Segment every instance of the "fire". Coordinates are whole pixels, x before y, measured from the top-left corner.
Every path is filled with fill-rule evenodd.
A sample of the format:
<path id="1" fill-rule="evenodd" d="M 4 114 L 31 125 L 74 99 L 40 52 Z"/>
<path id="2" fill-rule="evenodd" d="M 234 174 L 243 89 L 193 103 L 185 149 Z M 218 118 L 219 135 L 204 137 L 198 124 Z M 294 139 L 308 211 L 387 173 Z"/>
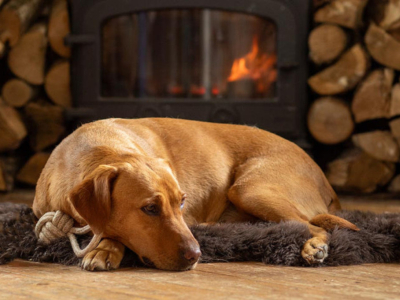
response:
<path id="1" fill-rule="evenodd" d="M 229 82 L 241 80 L 246 79 L 251 79 L 256 82 L 256 86 L 257 92 L 262 93 L 268 90 L 270 86 L 276 79 L 277 74 L 276 69 L 276 54 L 267 54 L 265 53 L 261 54 L 259 50 L 258 38 L 254 36 L 251 51 L 244 56 L 240 58 L 234 60 L 228 80 Z"/>

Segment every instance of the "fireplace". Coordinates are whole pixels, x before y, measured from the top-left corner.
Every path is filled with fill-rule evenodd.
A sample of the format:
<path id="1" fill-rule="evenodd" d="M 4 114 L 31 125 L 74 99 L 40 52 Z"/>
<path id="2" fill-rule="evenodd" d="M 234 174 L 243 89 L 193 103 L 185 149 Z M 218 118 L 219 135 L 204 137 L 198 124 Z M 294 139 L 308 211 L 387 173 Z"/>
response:
<path id="1" fill-rule="evenodd" d="M 205 121 L 254 125 L 296 141 L 305 140 L 305 115 L 307 104 L 307 44 L 309 0 L 150 0 L 146 1 L 106 0 L 72 0 L 71 5 L 72 34 L 66 40 L 73 46 L 71 72 L 74 107 L 69 114 L 79 116 L 80 122 L 110 117 L 136 118 L 141 117 L 174 117 Z"/>

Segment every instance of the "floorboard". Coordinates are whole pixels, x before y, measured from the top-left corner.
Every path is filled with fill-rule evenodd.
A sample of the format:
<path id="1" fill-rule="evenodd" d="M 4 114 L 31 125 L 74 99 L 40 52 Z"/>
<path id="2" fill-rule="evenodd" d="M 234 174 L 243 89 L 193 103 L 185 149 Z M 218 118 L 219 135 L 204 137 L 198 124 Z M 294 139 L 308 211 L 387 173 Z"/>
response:
<path id="1" fill-rule="evenodd" d="M 77 267 L 70 267 L 54 264 L 46 264 L 18 260 L 0 267 L 0 299 L 163 299 L 353 299 L 357 298 L 368 299 L 400 299 L 400 264 L 372 264 L 357 266 L 314 268 L 301 268 L 264 265 L 260 263 L 226 263 L 200 264 L 195 270 L 186 272 L 168 272 L 159 270 L 130 268 L 117 270 L 112 272 L 86 272 Z M 343 209 L 358 209 L 379 212 L 400 212 L 400 200 L 388 197 L 378 199 L 352 196 L 341 196 Z M 0 196 L 0 202 L 9 201 L 30 204 L 33 198 L 32 191 L 18 191 L 17 193 Z"/>

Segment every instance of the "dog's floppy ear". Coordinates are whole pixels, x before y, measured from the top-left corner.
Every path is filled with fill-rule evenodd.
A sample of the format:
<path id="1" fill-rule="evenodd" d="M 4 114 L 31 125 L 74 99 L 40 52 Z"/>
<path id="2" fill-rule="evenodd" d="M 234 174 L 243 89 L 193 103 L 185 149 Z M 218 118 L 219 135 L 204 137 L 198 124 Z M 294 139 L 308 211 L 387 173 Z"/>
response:
<path id="1" fill-rule="evenodd" d="M 99 234 L 103 232 L 111 213 L 111 193 L 112 183 L 118 174 L 118 169 L 116 166 L 106 165 L 100 165 L 86 178 L 71 191 L 70 196 L 70 200 L 75 209 L 90 226 L 92 230 L 95 234 Z"/>

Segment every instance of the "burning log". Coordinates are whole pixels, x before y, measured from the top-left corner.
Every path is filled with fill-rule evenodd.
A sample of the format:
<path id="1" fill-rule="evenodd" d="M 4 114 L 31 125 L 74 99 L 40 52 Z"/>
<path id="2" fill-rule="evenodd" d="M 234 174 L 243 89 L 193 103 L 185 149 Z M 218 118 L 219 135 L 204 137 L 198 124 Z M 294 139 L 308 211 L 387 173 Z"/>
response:
<path id="1" fill-rule="evenodd" d="M 391 179 L 395 172 L 395 163 L 382 162 L 370 156 L 358 149 L 350 149 L 342 154 L 341 157 L 330 163 L 326 174 L 328 181 L 337 189 L 345 191 L 353 191 L 365 193 L 370 193 L 376 190 L 378 186 L 386 185 Z"/>
<path id="2" fill-rule="evenodd" d="M 14 107 L 21 107 L 37 96 L 38 92 L 38 88 L 30 85 L 23 80 L 14 78 L 9 80 L 3 85 L 2 92 L 2 96 L 5 102 L 10 105 Z"/>
<path id="3" fill-rule="evenodd" d="M 392 68 L 396 70 L 400 70 L 400 42 L 398 41 L 390 35 L 383 29 L 372 23 L 369 28 L 365 36 L 365 42 L 369 52 L 374 59 L 385 66 Z"/>
<path id="4" fill-rule="evenodd" d="M 27 135 L 27 131 L 25 126 L 18 112 L 14 108 L 3 103 L 1 99 L 0 100 L 0 152 L 2 152 L 17 149 L 22 141 Z"/>
<path id="5" fill-rule="evenodd" d="M 70 85 L 70 66 L 69 61 L 61 60 L 54 63 L 46 75 L 44 84 L 46 92 L 50 99 L 56 104 L 62 107 L 70 107 L 72 103 L 72 99 Z"/>
<path id="6" fill-rule="evenodd" d="M 318 23 L 322 23 L 323 22 L 336 24 L 345 27 L 349 28 L 354 29 L 361 27 L 362 23 L 362 17 L 365 5 L 367 4 L 368 0 L 333 0 L 328 4 L 317 11 L 314 16 L 314 21 Z"/>
<path id="7" fill-rule="evenodd" d="M 394 138 L 392 134 L 388 131 L 384 131 L 376 130 L 376 131 L 364 133 L 353 135 L 353 143 L 357 146 L 362 149 L 368 154 L 373 157 L 379 160 L 391 162 L 395 162 L 399 161 L 400 156 L 399 147 Z"/>
<path id="8" fill-rule="evenodd" d="M 40 152 L 35 154 L 27 161 L 27 162 L 18 173 L 16 179 L 21 182 L 31 185 L 36 185 L 36 184 L 43 169 L 50 155 L 51 154 L 47 153 Z"/>
<path id="9" fill-rule="evenodd" d="M 309 36 L 308 42 L 310 51 L 310 57 L 314 63 L 319 64 L 327 63 L 331 62 L 337 58 L 343 52 L 347 45 L 347 36 L 343 29 L 338 26 L 329 24 L 323 24 L 313 29 Z"/>
<path id="10" fill-rule="evenodd" d="M 338 62 L 322 71 L 309 78 L 308 83 L 315 92 L 321 95 L 333 95 L 345 92 L 354 88 L 360 81 L 366 73 L 369 66 L 368 56 L 360 45 L 358 43 L 345 53 L 341 57 Z"/>
<path id="11" fill-rule="evenodd" d="M 61 56 L 66 58 L 70 57 L 71 52 L 70 48 L 64 44 L 64 38 L 69 34 L 70 30 L 68 9 L 67 4 L 67 0 L 53 0 L 49 22 L 48 31 L 48 35 L 49 43 L 51 47 L 55 52 Z"/>
<path id="12" fill-rule="evenodd" d="M 31 28 L 27 33 L 22 36 L 18 44 L 13 48 L 11 50 L 8 57 L 8 64 L 12 72 L 17 76 L 32 84 L 37 85 L 43 84 L 44 80 L 45 58 L 46 54 L 47 40 L 46 34 L 47 28 L 46 24 L 42 23 L 38 23 Z"/>
<path id="13" fill-rule="evenodd" d="M 228 81 L 227 88 L 228 97 L 231 98 L 241 98 L 248 99 L 253 98 L 257 95 L 256 89 L 256 85 L 253 79 L 239 79 L 241 80 L 232 81 Z"/>
<path id="14" fill-rule="evenodd" d="M 355 94 L 352 104 L 352 110 L 354 114 L 356 122 L 360 122 L 377 118 L 385 118 L 389 116 L 390 97 L 394 76 L 394 71 L 391 69 L 382 69 L 371 72 L 369 75 L 360 85 Z"/>
<path id="15" fill-rule="evenodd" d="M 22 34 L 26 32 L 31 24 L 36 18 L 39 14 L 41 9 L 45 3 L 45 0 L 11 0 L 0 10 L 0 41 L 4 43 L 8 42 L 11 47 L 14 47 L 17 43 Z"/>
<path id="16" fill-rule="evenodd" d="M 354 124 L 349 106 L 342 100 L 337 98 L 326 97 L 317 99 L 312 105 L 308 114 L 308 127 L 313 137 L 318 141 L 325 144 L 336 144 L 347 140 L 351 135 L 354 128 Z"/>

